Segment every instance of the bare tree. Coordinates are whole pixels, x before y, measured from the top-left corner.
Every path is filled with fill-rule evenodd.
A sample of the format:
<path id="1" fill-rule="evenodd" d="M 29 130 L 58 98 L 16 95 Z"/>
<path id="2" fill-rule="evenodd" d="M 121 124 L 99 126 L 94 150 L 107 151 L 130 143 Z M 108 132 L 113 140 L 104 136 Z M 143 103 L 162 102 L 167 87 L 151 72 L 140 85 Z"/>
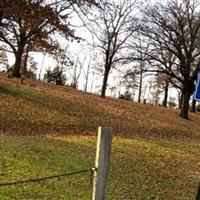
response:
<path id="1" fill-rule="evenodd" d="M 122 79 L 121 84 L 123 84 L 125 87 L 126 91 L 132 90 L 133 92 L 133 94 L 132 94 L 134 98 L 135 92 L 139 87 L 140 84 L 138 80 L 138 71 L 136 70 L 128 69 L 123 77 L 123 81 Z"/>
<path id="2" fill-rule="evenodd" d="M 179 1 L 175 0 L 171 0 L 166 3 L 158 4 L 158 3 L 152 6 L 148 6 L 144 13 L 145 14 L 144 21 L 141 31 L 143 37 L 147 39 L 151 49 L 148 53 L 148 56 L 153 60 L 158 63 L 158 71 L 167 74 L 170 78 L 171 81 L 174 80 L 181 86 L 182 97 L 182 105 L 180 115 L 182 117 L 188 119 L 188 115 L 189 103 L 190 97 L 194 90 L 194 82 L 199 68 L 197 64 L 200 58 L 200 19 L 199 4 L 197 0 L 183 0 Z M 167 52 L 166 51 L 171 53 L 176 58 L 173 65 L 167 65 L 163 61 L 163 52 Z"/>
<path id="3" fill-rule="evenodd" d="M 84 63 L 85 60 L 84 59 L 82 63 L 79 59 L 80 58 L 77 58 L 75 63 L 74 63 L 71 76 L 72 80 L 71 86 L 76 89 L 78 88 L 78 84 L 80 76 L 82 72 Z"/>
<path id="4" fill-rule="evenodd" d="M 145 78 L 149 63 L 148 60 L 147 52 L 149 51 L 149 44 L 144 42 L 140 36 L 139 35 L 136 37 L 134 36 L 130 44 L 129 43 L 129 48 L 131 53 L 129 55 L 129 59 L 125 62 L 129 63 L 131 62 L 133 67 L 131 71 L 127 71 L 129 72 L 129 75 L 131 75 L 131 73 L 135 74 L 137 78 L 136 77 L 138 88 L 138 103 L 142 102 L 141 101 L 142 92 L 143 84 L 143 79 Z M 134 66 L 133 64 L 134 62 Z"/>
<path id="5" fill-rule="evenodd" d="M 126 54 L 125 50 L 128 45 L 128 40 L 136 30 L 136 19 L 135 14 L 136 2 L 132 0 L 126 0 L 116 1 L 112 0 L 110 1 L 103 0 L 99 1 L 100 7 L 99 11 L 97 15 L 94 19 L 90 19 L 90 24 L 89 28 L 93 34 L 95 39 L 94 40 L 96 44 L 95 47 L 100 48 L 104 56 L 103 61 L 104 65 L 103 86 L 102 84 L 101 96 L 105 99 L 107 83 L 110 71 L 112 68 L 116 67 L 117 63 L 118 63 L 126 58 Z"/>
<path id="6" fill-rule="evenodd" d="M 91 64 L 90 60 L 88 64 L 85 72 L 84 67 L 83 70 L 85 78 L 85 82 L 84 91 L 87 92 L 88 84 L 89 79 L 90 65 Z"/>
<path id="7" fill-rule="evenodd" d="M 152 76 L 149 82 L 149 96 L 151 96 L 151 98 L 152 98 L 150 102 L 151 102 L 156 105 L 161 105 L 161 95 L 166 91 L 164 91 L 165 83 L 164 79 L 163 74 L 157 73 L 156 74 Z"/>
<path id="8" fill-rule="evenodd" d="M 88 56 L 88 52 L 86 53 L 84 57 L 84 59 L 82 63 L 82 69 L 85 81 L 84 87 L 84 91 L 87 92 L 88 88 L 89 78 L 92 66 L 94 66 L 96 63 L 96 56 L 98 56 L 94 53 L 94 49 L 92 48 L 89 52 L 90 53 Z M 85 62 L 85 61 L 88 57 L 88 61 Z"/>

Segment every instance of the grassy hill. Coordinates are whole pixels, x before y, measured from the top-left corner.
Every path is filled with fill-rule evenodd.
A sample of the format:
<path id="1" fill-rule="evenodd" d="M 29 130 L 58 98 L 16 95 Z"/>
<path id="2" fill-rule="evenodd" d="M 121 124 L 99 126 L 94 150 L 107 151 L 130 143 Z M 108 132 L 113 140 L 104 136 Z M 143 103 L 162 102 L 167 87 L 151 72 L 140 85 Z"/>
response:
<path id="1" fill-rule="evenodd" d="M 200 114 L 190 114 L 190 120 L 185 120 L 178 117 L 179 110 L 163 108 L 158 106 L 146 105 L 111 98 L 103 99 L 96 95 L 84 93 L 67 87 L 61 87 L 40 82 L 27 81 L 20 85 L 19 80 L 6 78 L 5 74 L 0 74 L 0 183 L 44 176 L 93 167 L 96 143 L 96 132 L 98 126 L 108 126 L 113 128 L 115 136 L 113 141 L 112 160 L 109 186 L 108 191 L 108 199 L 115 200 L 125 200 L 134 199 L 138 200 L 159 199 L 171 200 L 175 199 L 187 200 L 194 199 L 200 176 Z M 57 180 L 51 180 L 43 182 L 9 187 L 0 187 L 0 199 L 48 199 L 87 200 L 91 198 L 90 174 L 82 174 L 71 177 L 64 177 Z"/>

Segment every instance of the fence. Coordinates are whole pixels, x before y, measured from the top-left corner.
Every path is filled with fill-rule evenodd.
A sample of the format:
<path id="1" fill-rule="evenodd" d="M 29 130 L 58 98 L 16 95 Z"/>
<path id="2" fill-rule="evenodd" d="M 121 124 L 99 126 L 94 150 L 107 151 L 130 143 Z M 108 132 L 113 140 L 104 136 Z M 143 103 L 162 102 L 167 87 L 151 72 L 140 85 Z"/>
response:
<path id="1" fill-rule="evenodd" d="M 85 169 L 77 171 L 71 172 L 66 172 L 66 173 L 49 176 L 23 180 L 19 181 L 10 182 L 0 183 L 0 187 L 12 186 L 16 186 L 18 185 L 31 183 L 44 181 L 47 180 L 54 179 L 62 177 L 75 175 L 85 173 L 91 172 L 92 177 L 93 181 L 93 185 L 92 200 L 102 200 L 106 199 L 106 189 L 108 177 L 110 159 L 112 142 L 112 129 L 108 128 L 103 128 L 99 127 L 98 132 L 97 146 L 96 153 L 95 166 L 89 169 Z"/>
<path id="2" fill-rule="evenodd" d="M 93 178 L 93 185 L 92 200 L 102 200 L 106 199 L 106 189 L 108 177 L 110 160 L 112 141 L 112 129 L 108 128 L 101 128 L 101 126 L 98 130 L 98 134 L 97 145 L 96 153 L 95 166 L 89 169 L 85 169 L 77 171 L 72 172 L 68 172 L 61 174 L 54 175 L 50 176 L 24 180 L 12 182 L 0 183 L 0 187 L 11 186 L 16 186 L 18 185 L 31 183 L 54 179 L 62 177 L 75 175 L 85 173 L 91 173 L 91 181 Z M 200 200 L 200 182 L 199 184 L 196 196 L 196 200 Z"/>

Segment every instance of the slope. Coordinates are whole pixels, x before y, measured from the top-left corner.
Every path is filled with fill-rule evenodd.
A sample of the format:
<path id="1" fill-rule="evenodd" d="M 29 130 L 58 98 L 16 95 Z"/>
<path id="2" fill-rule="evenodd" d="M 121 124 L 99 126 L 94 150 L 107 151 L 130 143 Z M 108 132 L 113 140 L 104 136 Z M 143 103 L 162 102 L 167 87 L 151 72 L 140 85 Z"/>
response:
<path id="1" fill-rule="evenodd" d="M 198 183 L 200 179 L 200 142 L 200 114 L 191 114 L 191 120 L 184 120 L 178 117 L 178 110 L 168 109 L 157 106 L 139 104 L 111 98 L 103 99 L 97 95 L 85 93 L 66 87 L 61 87 L 36 81 L 25 81 L 25 84 L 20 84 L 19 80 L 6 78 L 6 74 L 0 74 L 0 183 L 13 182 L 33 178 L 49 176 L 93 167 L 95 158 L 96 132 L 98 126 L 113 126 L 115 136 L 113 140 L 110 177 L 108 192 L 108 199 L 121 200 L 174 199 L 191 200 L 195 198 Z M 0 199 L 12 200 L 33 199 L 86 200 L 91 199 L 90 174 L 86 173 L 70 177 L 65 177 L 36 183 L 13 186 L 0 187 Z"/>
<path id="2" fill-rule="evenodd" d="M 95 133 L 98 126 L 106 126 L 113 127 L 115 134 L 126 137 L 171 138 L 183 139 L 187 138 L 200 140 L 200 114 L 190 114 L 190 120 L 186 120 L 182 119 L 178 116 L 179 110 L 177 110 L 150 105 L 145 105 L 127 101 L 112 98 L 102 99 L 97 95 L 81 92 L 71 88 L 52 85 L 36 81 L 25 81 L 25 84 L 20 84 L 18 80 L 14 79 L 8 79 L 4 74 L 0 74 L 0 133 L 9 134 L 21 134 L 25 135 L 36 134 L 84 134 L 91 135 Z"/>

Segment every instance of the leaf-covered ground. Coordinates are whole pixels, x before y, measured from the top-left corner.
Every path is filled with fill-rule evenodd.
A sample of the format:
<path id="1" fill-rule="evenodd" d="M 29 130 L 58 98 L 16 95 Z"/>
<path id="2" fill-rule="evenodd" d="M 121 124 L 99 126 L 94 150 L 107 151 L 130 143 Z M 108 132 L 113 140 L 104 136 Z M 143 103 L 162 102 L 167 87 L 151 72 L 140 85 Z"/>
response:
<path id="1" fill-rule="evenodd" d="M 96 95 L 79 92 L 70 88 L 44 84 L 45 83 L 26 81 L 22 86 L 17 79 L 7 79 L 4 74 L 0 74 L 0 183 L 44 176 L 93 167 L 96 143 L 96 132 L 98 126 L 106 126 L 113 127 L 114 133 L 110 179 L 108 190 L 108 199 L 115 200 L 146 200 L 150 199 L 165 200 L 190 200 L 195 199 L 196 190 L 200 177 L 200 114 L 190 114 L 190 120 L 184 120 L 178 117 L 179 110 L 168 109 L 149 105 L 144 105 L 110 98 L 102 99 Z M 0 199 L 42 199 L 49 199 L 86 200 L 91 199 L 90 173 L 89 173 L 42 182 L 9 187 L 0 187 Z"/>
<path id="2" fill-rule="evenodd" d="M 200 114 L 190 114 L 190 121 L 182 119 L 178 116 L 179 110 L 169 109 L 157 106 L 147 105 L 140 104 L 112 98 L 103 99 L 96 95 L 85 93 L 66 87 L 62 87 L 36 82 L 27 81 L 22 86 L 17 79 L 7 79 L 4 74 L 0 74 L 0 133 L 7 134 L 21 134 L 25 135 L 36 134 L 55 134 L 59 135 L 64 134 L 73 134 L 71 133 L 91 135 L 95 133 L 98 126 L 110 126 L 114 128 L 115 133 L 124 137 L 135 137 L 184 139 L 191 139 L 200 140 Z"/>

